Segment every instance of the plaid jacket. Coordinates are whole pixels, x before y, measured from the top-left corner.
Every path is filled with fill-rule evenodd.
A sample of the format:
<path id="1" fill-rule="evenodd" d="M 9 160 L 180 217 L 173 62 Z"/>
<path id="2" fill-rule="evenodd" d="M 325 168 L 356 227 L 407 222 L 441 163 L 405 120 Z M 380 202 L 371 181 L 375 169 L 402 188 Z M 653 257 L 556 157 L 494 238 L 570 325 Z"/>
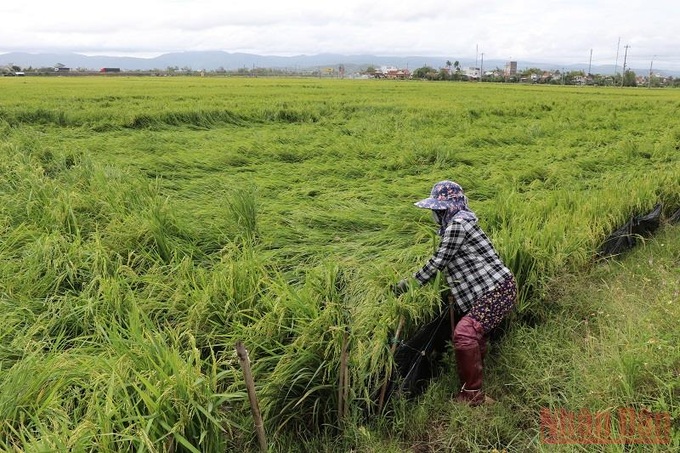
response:
<path id="1" fill-rule="evenodd" d="M 439 270 L 444 272 L 448 284 L 458 306 L 464 313 L 470 310 L 475 299 L 486 293 L 512 275 L 510 270 L 503 264 L 489 239 L 475 221 L 460 219 L 454 219 L 445 229 L 437 251 L 419 271 L 414 274 L 414 278 L 422 284 L 429 282 Z"/>

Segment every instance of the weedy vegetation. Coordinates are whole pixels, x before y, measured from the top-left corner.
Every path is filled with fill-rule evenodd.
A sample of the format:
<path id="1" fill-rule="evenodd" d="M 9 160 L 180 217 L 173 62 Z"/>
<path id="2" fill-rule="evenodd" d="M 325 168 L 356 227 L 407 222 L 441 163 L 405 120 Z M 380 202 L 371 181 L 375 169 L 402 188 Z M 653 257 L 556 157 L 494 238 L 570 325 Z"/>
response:
<path id="1" fill-rule="evenodd" d="M 539 441 L 538 413 L 543 408 L 592 409 L 634 407 L 669 412 L 675 418 L 671 445 L 652 446 L 662 452 L 678 447 L 679 338 L 677 228 L 665 226 L 661 235 L 621 260 L 597 262 L 594 253 L 608 234 L 631 217 L 663 202 L 665 218 L 680 207 L 680 91 L 664 90 L 310 79 L 75 77 L 0 79 L 0 312 L 0 448 L 4 451 L 191 452 L 256 451 L 257 445 L 244 379 L 233 346 L 241 340 L 248 350 L 270 451 L 553 451 Z M 505 262 L 517 274 L 520 290 L 519 307 L 493 344 L 486 368 L 488 391 L 499 400 L 493 407 L 463 408 L 449 402 L 458 385 L 452 360 L 445 357 L 438 377 L 418 399 L 394 396 L 378 414 L 377 394 L 391 365 L 390 347 L 400 319 L 405 319 L 404 337 L 437 314 L 442 281 L 395 298 L 389 287 L 423 263 L 438 243 L 427 213 L 412 206 L 442 178 L 459 181 Z"/>

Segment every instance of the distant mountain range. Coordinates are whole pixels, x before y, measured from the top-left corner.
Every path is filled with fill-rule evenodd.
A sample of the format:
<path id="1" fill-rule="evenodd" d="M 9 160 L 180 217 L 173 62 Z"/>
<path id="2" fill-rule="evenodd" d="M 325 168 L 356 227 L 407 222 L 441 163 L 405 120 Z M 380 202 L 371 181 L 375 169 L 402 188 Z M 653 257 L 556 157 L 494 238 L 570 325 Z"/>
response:
<path id="1" fill-rule="evenodd" d="M 426 65 L 435 68 L 445 67 L 447 60 L 454 61 L 451 57 L 439 56 L 413 56 L 401 57 L 366 55 L 348 55 L 332 54 L 302 55 L 286 57 L 214 51 L 168 53 L 152 58 L 97 56 L 88 56 L 76 53 L 30 53 L 16 52 L 0 54 L 0 66 L 15 65 L 24 68 L 54 67 L 59 64 L 72 68 L 95 70 L 106 67 L 114 67 L 123 70 L 164 70 L 170 67 L 185 68 L 210 71 L 222 69 L 230 71 L 246 68 L 265 68 L 303 71 L 343 65 L 347 74 L 368 67 L 393 66 L 412 70 Z M 518 70 L 532 67 L 548 70 L 588 70 L 588 64 L 564 65 L 542 62 L 530 62 L 518 61 Z M 591 66 L 591 73 L 610 74 L 615 72 L 614 65 Z M 484 60 L 482 69 L 504 68 L 507 62 L 498 60 Z M 467 59 L 457 59 L 461 67 L 478 66 L 483 62 Z M 659 68 L 653 71 L 665 75 L 680 76 L 680 71 L 670 71 Z M 629 68 L 639 75 L 648 74 L 648 69 Z"/>

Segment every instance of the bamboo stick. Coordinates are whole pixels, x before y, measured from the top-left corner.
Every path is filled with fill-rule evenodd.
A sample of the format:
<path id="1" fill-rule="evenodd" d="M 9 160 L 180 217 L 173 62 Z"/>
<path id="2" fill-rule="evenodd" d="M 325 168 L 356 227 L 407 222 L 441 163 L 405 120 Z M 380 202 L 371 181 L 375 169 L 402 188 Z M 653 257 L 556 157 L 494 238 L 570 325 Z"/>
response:
<path id="1" fill-rule="evenodd" d="M 448 298 L 448 305 L 449 313 L 451 328 L 451 341 L 452 341 L 455 328 L 456 324 L 455 313 L 454 305 L 455 301 L 453 294 L 449 294 L 447 300 Z"/>
<path id="2" fill-rule="evenodd" d="M 341 356 L 338 391 L 338 418 L 340 423 L 345 418 L 348 412 L 347 404 L 348 390 L 348 372 L 347 368 L 348 360 L 347 361 L 348 355 L 347 347 L 348 339 L 348 332 L 346 330 L 343 336 L 343 342 Z"/>
<path id="3" fill-rule="evenodd" d="M 388 384 L 390 380 L 391 374 L 391 368 L 390 366 L 386 373 L 385 379 L 383 384 L 379 398 L 378 409 L 378 413 L 382 412 Z M 398 340 L 405 322 L 405 317 L 402 315 L 400 318 L 397 329 L 395 335 L 395 340 L 390 349 L 390 358 L 393 357 L 396 350 Z"/>
<path id="4" fill-rule="evenodd" d="M 343 398 L 343 411 L 342 415 L 346 418 L 349 411 L 349 365 L 349 352 L 347 349 L 349 345 L 349 332 L 345 332 L 345 340 L 344 338 L 345 345 L 343 353 L 344 353 L 344 360 L 343 367 L 345 370 L 344 374 L 345 378 L 344 385 Z"/>
<path id="5" fill-rule="evenodd" d="M 260 411 L 256 394 L 254 380 L 252 375 L 248 353 L 241 341 L 236 342 L 236 352 L 243 371 L 250 403 L 252 414 L 260 448 L 263 453 L 268 451 L 267 443 L 264 430 L 263 421 Z"/>

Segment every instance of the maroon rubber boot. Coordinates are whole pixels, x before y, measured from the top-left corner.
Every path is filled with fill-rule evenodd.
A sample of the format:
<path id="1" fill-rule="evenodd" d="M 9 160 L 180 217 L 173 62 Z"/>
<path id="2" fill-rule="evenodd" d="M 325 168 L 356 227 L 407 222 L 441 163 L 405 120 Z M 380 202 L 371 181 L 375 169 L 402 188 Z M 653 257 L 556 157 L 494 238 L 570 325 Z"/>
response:
<path id="1" fill-rule="evenodd" d="M 465 349 L 456 349 L 455 352 L 458 372 L 462 385 L 461 389 L 456 397 L 457 402 L 468 404 L 472 406 L 477 406 L 485 403 L 485 396 L 482 390 L 483 371 L 480 348 L 477 347 Z"/>

